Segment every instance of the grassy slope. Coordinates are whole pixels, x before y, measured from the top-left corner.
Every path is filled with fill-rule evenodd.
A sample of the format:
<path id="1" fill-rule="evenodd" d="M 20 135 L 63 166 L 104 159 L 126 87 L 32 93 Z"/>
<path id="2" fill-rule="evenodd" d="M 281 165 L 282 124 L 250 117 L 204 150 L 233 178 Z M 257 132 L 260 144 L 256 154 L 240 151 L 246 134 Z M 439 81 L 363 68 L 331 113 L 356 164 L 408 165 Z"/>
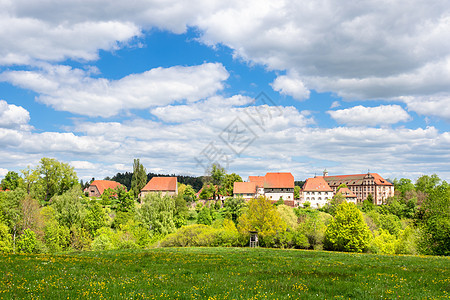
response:
<path id="1" fill-rule="evenodd" d="M 450 298 L 450 258 L 436 257 L 386 256 L 363 254 L 354 254 L 313 251 L 236 248 L 164 248 L 162 249 L 101 252 L 87 252 L 58 255 L 0 255 L 0 298 L 93 299 L 266 299 L 329 299 L 333 298 L 358 299 L 431 299 Z"/>

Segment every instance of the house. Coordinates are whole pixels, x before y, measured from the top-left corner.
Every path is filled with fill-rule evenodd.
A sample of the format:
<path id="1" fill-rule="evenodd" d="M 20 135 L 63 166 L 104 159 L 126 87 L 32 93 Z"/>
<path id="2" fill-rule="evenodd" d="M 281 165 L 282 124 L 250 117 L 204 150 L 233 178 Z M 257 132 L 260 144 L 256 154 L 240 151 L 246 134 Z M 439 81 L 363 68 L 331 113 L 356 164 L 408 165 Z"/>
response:
<path id="1" fill-rule="evenodd" d="M 115 181 L 105 180 L 94 180 L 85 191 L 87 191 L 89 197 L 101 197 L 104 191 L 109 188 L 114 189 L 121 185 L 121 184 Z"/>
<path id="2" fill-rule="evenodd" d="M 345 184 L 352 193 L 356 195 L 356 199 L 359 204 L 367 198 L 369 194 L 372 194 L 374 204 L 379 205 L 385 203 L 388 197 L 394 196 L 394 188 L 393 184 L 389 182 L 376 173 L 373 173 L 346 175 L 328 176 L 328 172 L 325 170 L 323 174 L 323 178 L 333 190 L 335 193 L 340 184 Z"/>
<path id="3" fill-rule="evenodd" d="M 248 182 L 234 182 L 233 191 L 234 196 L 241 196 L 245 199 L 252 199 L 260 196 L 264 196 L 273 201 L 277 201 L 281 199 L 287 201 L 294 201 L 294 178 L 291 173 L 283 172 L 272 173 L 268 172 L 265 176 L 249 176 Z"/>
<path id="4" fill-rule="evenodd" d="M 313 208 L 318 208 L 322 207 L 327 204 L 328 201 L 332 198 L 334 194 L 333 190 L 323 178 L 324 177 L 317 177 L 312 178 L 308 178 L 304 184 L 301 193 L 301 197 L 300 203 L 303 204 L 306 202 L 309 202 Z"/>
<path id="5" fill-rule="evenodd" d="M 357 198 L 355 194 L 348 188 L 344 187 L 343 187 L 339 189 L 339 191 L 335 195 L 340 194 L 345 198 L 347 202 L 351 202 L 355 204 L 357 204 Z"/>
<path id="6" fill-rule="evenodd" d="M 233 195 L 235 196 L 242 197 L 242 198 L 247 200 L 258 197 L 258 187 L 256 182 L 235 182 L 233 188 Z"/>
<path id="7" fill-rule="evenodd" d="M 153 177 L 141 190 L 139 197 L 143 198 L 146 194 L 151 193 L 160 193 L 164 196 L 165 195 L 174 196 L 178 194 L 177 179 L 177 177 Z"/>

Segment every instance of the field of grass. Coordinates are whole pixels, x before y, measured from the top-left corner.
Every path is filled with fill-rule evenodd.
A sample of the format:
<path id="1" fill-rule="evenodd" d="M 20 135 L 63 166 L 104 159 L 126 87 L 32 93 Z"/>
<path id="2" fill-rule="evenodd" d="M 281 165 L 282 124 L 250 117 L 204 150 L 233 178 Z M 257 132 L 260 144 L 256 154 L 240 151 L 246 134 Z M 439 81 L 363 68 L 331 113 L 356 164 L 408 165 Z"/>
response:
<path id="1" fill-rule="evenodd" d="M 0 254 L 0 299 L 7 299 L 335 299 L 450 299 L 450 258 L 436 257 L 389 256 L 363 254 L 337 253 L 318 251 L 235 248 L 157 248 L 159 249 L 98 252 L 84 252 L 56 255 L 22 255 Z"/>

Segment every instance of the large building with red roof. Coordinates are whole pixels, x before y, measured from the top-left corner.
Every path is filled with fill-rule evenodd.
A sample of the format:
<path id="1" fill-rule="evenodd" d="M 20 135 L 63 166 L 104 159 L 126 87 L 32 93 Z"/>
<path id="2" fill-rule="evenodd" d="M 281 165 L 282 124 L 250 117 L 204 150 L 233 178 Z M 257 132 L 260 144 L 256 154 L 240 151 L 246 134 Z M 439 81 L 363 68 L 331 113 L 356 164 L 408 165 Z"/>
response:
<path id="1" fill-rule="evenodd" d="M 146 194 L 151 193 L 160 193 L 163 195 L 168 195 L 173 196 L 178 194 L 177 179 L 177 177 L 153 177 L 142 189 L 140 195 L 139 195 L 142 199 Z"/>
<path id="2" fill-rule="evenodd" d="M 312 208 L 319 208 L 325 206 L 330 199 L 335 195 L 333 190 L 324 179 L 323 177 L 315 177 L 313 178 L 308 178 L 305 182 L 303 186 L 301 198 L 301 203 L 309 202 Z"/>
<path id="3" fill-rule="evenodd" d="M 88 193 L 90 198 L 91 197 L 101 197 L 104 191 L 109 188 L 111 189 L 115 189 L 116 187 L 121 186 L 121 184 L 115 181 L 105 180 L 94 180 L 86 190 Z"/>
<path id="4" fill-rule="evenodd" d="M 294 178 L 291 173 L 283 172 L 279 172 L 273 173 L 269 172 L 264 176 L 249 176 L 249 182 L 234 182 L 233 194 L 236 196 L 240 196 L 246 199 L 254 198 L 260 196 L 264 196 L 270 200 L 277 201 L 281 199 L 289 201 L 294 201 Z"/>
<path id="5" fill-rule="evenodd" d="M 328 176 L 328 172 L 324 170 L 323 178 L 333 190 L 335 194 L 337 189 L 341 184 L 345 184 L 352 193 L 356 196 L 357 202 L 362 202 L 371 194 L 376 205 L 380 205 L 385 203 L 387 198 L 394 196 L 394 188 L 393 184 L 389 182 L 376 173 L 357 174 L 347 175 Z"/>

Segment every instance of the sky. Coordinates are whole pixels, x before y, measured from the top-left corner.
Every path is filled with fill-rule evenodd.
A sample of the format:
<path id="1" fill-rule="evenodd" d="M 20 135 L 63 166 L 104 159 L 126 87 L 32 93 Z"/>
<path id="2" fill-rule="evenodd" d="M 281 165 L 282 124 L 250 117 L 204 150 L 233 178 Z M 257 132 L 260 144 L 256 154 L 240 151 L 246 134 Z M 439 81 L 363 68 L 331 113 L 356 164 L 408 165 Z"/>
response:
<path id="1" fill-rule="evenodd" d="M 247 179 L 248 175 L 263 175 L 267 172 L 291 172 L 297 180 L 303 180 L 327 169 L 330 175 L 375 172 L 386 178 L 409 178 L 413 180 L 424 174 L 436 174 L 446 180 L 450 179 L 450 7 L 449 1 L 389 0 L 336 1 L 328 0 L 278 1 L 152 0 L 115 1 L 107 0 L 41 0 L 0 0 L 0 179 L 9 172 L 37 166 L 41 157 L 50 157 L 72 165 L 81 180 L 102 179 L 120 172 L 132 172 L 133 159 L 139 158 L 148 172 L 203 176 L 212 162 Z"/>

